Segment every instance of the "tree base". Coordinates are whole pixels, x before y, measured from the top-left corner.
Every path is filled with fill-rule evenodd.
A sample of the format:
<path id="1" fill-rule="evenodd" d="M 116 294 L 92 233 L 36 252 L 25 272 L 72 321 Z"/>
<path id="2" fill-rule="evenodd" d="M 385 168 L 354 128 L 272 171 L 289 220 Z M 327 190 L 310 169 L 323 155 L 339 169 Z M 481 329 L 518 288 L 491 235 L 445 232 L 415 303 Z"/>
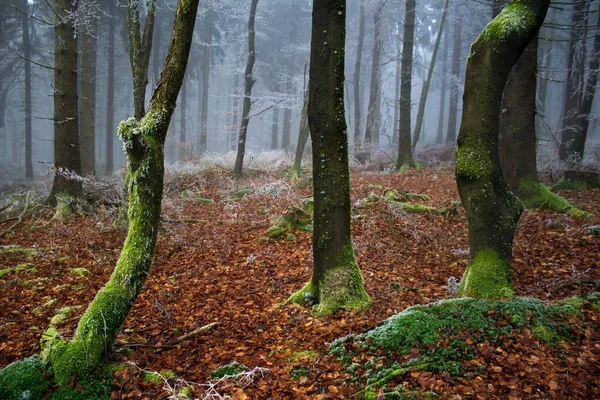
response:
<path id="1" fill-rule="evenodd" d="M 495 250 L 489 249 L 479 252 L 468 266 L 461 280 L 458 291 L 458 297 L 468 297 L 490 299 L 514 299 L 514 294 L 511 273 L 511 262 L 500 257 Z"/>

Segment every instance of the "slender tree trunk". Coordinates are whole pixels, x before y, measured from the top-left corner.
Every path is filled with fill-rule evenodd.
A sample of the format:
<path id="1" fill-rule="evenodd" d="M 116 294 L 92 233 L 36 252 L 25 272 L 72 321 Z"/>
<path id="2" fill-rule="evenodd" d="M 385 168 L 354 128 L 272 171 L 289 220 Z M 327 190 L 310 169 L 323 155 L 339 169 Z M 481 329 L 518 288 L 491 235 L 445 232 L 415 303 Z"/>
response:
<path id="1" fill-rule="evenodd" d="M 258 0 L 252 0 L 250 10 L 248 24 L 248 55 L 244 78 L 244 92 L 243 107 L 238 141 L 236 161 L 234 169 L 234 173 L 238 176 L 242 175 L 243 164 L 245 151 L 248 123 L 249 124 L 251 101 L 251 94 L 252 88 L 255 82 L 252 75 L 253 68 L 255 61 L 255 19 L 257 4 Z"/>
<path id="2" fill-rule="evenodd" d="M 179 142 L 179 160 L 183 161 L 185 153 L 186 137 L 187 132 L 186 129 L 186 119 L 187 97 L 187 85 L 186 78 L 185 75 L 183 80 L 180 94 L 181 100 L 180 109 L 180 115 L 181 123 L 180 121 Z"/>
<path id="3" fill-rule="evenodd" d="M 361 120 L 360 87 L 360 79 L 362 58 L 362 54 L 365 32 L 365 19 L 364 0 L 359 0 L 359 22 L 358 39 L 355 64 L 354 69 L 354 88 L 353 92 L 354 108 L 354 143 L 355 153 L 359 147 L 360 148 L 361 143 L 360 132 Z"/>
<path id="4" fill-rule="evenodd" d="M 31 71 L 31 64 L 29 60 L 31 59 L 31 50 L 29 26 L 29 4 L 27 0 L 23 0 L 21 5 L 23 12 L 21 16 L 22 20 L 23 53 L 24 59 L 24 73 L 25 127 L 25 176 L 27 180 L 33 180 L 32 144 L 32 119 L 31 115 L 32 111 Z"/>
<path id="5" fill-rule="evenodd" d="M 233 90 L 233 105 L 231 127 L 232 125 L 230 140 L 230 150 L 235 150 L 237 147 L 238 122 L 239 120 L 239 74 L 235 73 L 234 83 Z"/>
<path id="6" fill-rule="evenodd" d="M 405 20 L 403 40 L 401 78 L 400 111 L 400 122 L 398 156 L 396 163 L 396 171 L 401 171 L 407 168 L 418 166 L 412 156 L 411 135 L 411 104 L 412 72 L 414 37 L 414 28 L 416 0 L 406 0 L 405 13 Z"/>
<path id="7" fill-rule="evenodd" d="M 314 0 L 313 5 L 309 89 L 308 116 L 313 149 L 314 221 L 313 244 L 314 263 L 312 279 L 305 287 L 291 297 L 291 301 L 303 303 L 308 297 L 317 303 L 316 311 L 320 313 L 331 313 L 341 308 L 357 309 L 366 307 L 371 301 L 363 286 L 363 280 L 354 255 L 350 231 L 350 197 L 347 136 L 343 97 L 344 85 L 345 0 Z"/>
<path id="8" fill-rule="evenodd" d="M 398 143 L 399 119 L 399 114 L 400 104 L 399 106 L 400 98 L 400 88 L 401 66 L 401 54 L 400 45 L 398 45 L 397 50 L 396 58 L 395 75 L 395 83 L 394 112 L 394 116 L 392 138 L 392 145 L 397 147 Z"/>
<path id="9" fill-rule="evenodd" d="M 146 89 L 148 82 L 148 70 L 152 46 L 155 14 L 156 6 L 155 0 L 148 0 L 146 20 L 144 25 L 143 32 L 140 32 L 140 14 L 139 10 L 140 4 L 140 0 L 128 0 L 127 5 L 127 19 L 129 50 L 129 55 L 133 79 L 133 86 L 134 108 L 135 118 L 139 121 L 145 114 L 145 99 Z"/>
<path id="10" fill-rule="evenodd" d="M 106 125 L 106 141 L 105 145 L 106 149 L 106 160 L 105 175 L 112 175 L 114 168 L 113 140 L 114 141 L 114 121 L 115 77 L 115 12 L 114 14 L 115 8 L 112 2 L 108 2 L 109 6 L 108 7 L 108 44 L 107 89 Z"/>
<path id="11" fill-rule="evenodd" d="M 80 122 L 79 126 L 80 132 L 81 163 L 82 175 L 94 175 L 96 171 L 95 161 L 96 99 L 96 73 L 97 51 L 97 28 L 98 22 L 97 18 L 92 17 L 87 27 L 79 30 L 82 36 L 81 42 L 82 46 L 81 53 L 81 79 L 80 118 Z"/>
<path id="12" fill-rule="evenodd" d="M 79 149 L 77 89 L 77 42 L 73 20 L 69 16 L 76 11 L 78 2 L 70 0 L 55 0 L 55 8 L 57 19 L 54 30 L 55 36 L 54 111 L 54 164 L 56 169 L 81 174 L 81 165 Z M 53 184 L 49 199 L 51 204 L 56 204 L 57 196 L 68 196 L 76 198 L 82 198 L 82 185 L 80 181 L 69 179 L 60 173 L 55 173 Z"/>
<path id="13" fill-rule="evenodd" d="M 53 338 L 44 353 L 52 364 L 55 381 L 62 386 L 71 383 L 73 375 L 85 376 L 107 358 L 129 311 L 143 286 L 150 269 L 155 249 L 160 216 L 164 169 L 164 145 L 168 126 L 175 107 L 177 97 L 183 80 L 192 39 L 198 0 L 178 0 L 172 38 L 163 73 L 150 101 L 147 114 L 138 122 L 134 117 L 120 124 L 119 133 L 123 140 L 127 154 L 129 203 L 129 231 L 115 269 L 109 281 L 97 294 L 80 320 L 73 339 L 67 343 L 58 337 Z"/>
<path id="14" fill-rule="evenodd" d="M 447 27 L 444 31 L 444 45 L 441 58 L 442 62 L 441 78 L 440 101 L 439 113 L 438 118 L 438 129 L 437 133 L 436 144 L 443 144 L 444 135 L 443 137 L 444 129 L 445 115 L 446 105 L 447 89 L 448 67 L 448 62 L 449 30 Z"/>
<path id="15" fill-rule="evenodd" d="M 446 143 L 454 143 L 456 140 L 457 113 L 460 87 L 460 69 L 461 57 L 462 35 L 462 23 L 460 13 L 456 11 L 455 18 L 453 36 L 453 45 L 451 67 L 450 96 L 448 115 L 448 123 L 446 139 Z"/>
<path id="16" fill-rule="evenodd" d="M 449 0 L 445 0 L 440 20 L 439 30 L 436 39 L 426 80 L 424 82 L 421 93 L 417 117 L 412 144 L 412 151 L 414 152 L 417 143 L 420 137 L 420 133 L 423 127 L 423 122 L 428 94 L 432 76 L 436 61 L 437 53 L 438 53 L 444 28 L 449 4 Z"/>
<path id="17" fill-rule="evenodd" d="M 210 10 L 206 14 L 204 23 L 203 38 L 204 45 L 203 52 L 202 91 L 202 95 L 200 129 L 200 145 L 199 150 L 200 154 L 206 153 L 207 148 L 208 113 L 210 74 L 211 55 L 212 37 L 212 18 Z"/>
<path id="18" fill-rule="evenodd" d="M 536 35 L 544 19 L 550 0 L 511 0 L 506 8 L 494 20 L 489 23 L 473 44 L 468 59 L 464 94 L 462 123 L 458 139 L 456 177 L 460 196 L 467 214 L 469 232 L 470 260 L 459 287 L 459 297 L 510 298 L 514 296 L 511 273 L 513 235 L 522 210 L 521 204 L 508 187 L 504 179 L 499 159 L 498 136 L 502 94 L 510 72 L 529 43 Z M 512 21 L 521 21 L 518 25 Z"/>
<path id="19" fill-rule="evenodd" d="M 374 135 L 376 115 L 376 104 L 380 95 L 380 89 L 379 85 L 380 81 L 379 77 L 380 71 L 380 59 L 382 43 L 381 38 L 381 10 L 383 6 L 383 2 L 378 0 L 374 12 L 374 40 L 372 58 L 372 62 L 370 86 L 366 125 L 363 145 L 364 149 L 367 153 L 367 158 L 370 158 L 371 143 Z"/>
<path id="20" fill-rule="evenodd" d="M 283 120 L 282 143 L 282 148 L 287 152 L 290 147 L 291 123 L 291 107 L 287 104 L 284 110 Z M 293 85 L 292 76 L 287 76 L 286 91 L 285 96 L 291 96 L 293 92 Z"/>
<path id="21" fill-rule="evenodd" d="M 152 65 L 153 84 L 155 87 L 159 79 L 160 71 L 161 53 L 161 45 L 162 33 L 163 29 L 162 22 L 161 13 L 155 10 L 155 16 L 153 34 L 152 47 L 151 51 L 152 55 Z"/>
<path id="22" fill-rule="evenodd" d="M 272 118 L 271 141 L 271 150 L 275 150 L 278 148 L 278 144 L 279 122 L 279 109 L 276 105 L 273 107 Z"/>
<path id="23" fill-rule="evenodd" d="M 300 174 L 302 160 L 304 153 L 305 148 L 310 132 L 308 121 L 308 93 L 305 93 L 304 98 L 299 129 L 298 141 L 293 165 L 290 174 L 293 179 L 298 179 Z"/>

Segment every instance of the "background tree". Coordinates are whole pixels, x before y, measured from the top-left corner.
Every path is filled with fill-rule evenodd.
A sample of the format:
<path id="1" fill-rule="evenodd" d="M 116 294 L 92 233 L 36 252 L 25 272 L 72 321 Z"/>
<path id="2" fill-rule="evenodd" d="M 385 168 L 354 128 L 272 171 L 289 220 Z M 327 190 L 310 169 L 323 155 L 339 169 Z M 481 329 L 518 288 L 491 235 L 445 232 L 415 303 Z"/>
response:
<path id="1" fill-rule="evenodd" d="M 459 297 L 510 298 L 514 296 L 511 273 L 512 257 L 512 242 L 516 226 L 522 211 L 521 204 L 507 186 L 500 165 L 498 145 L 498 128 L 502 94 L 509 73 L 528 44 L 536 35 L 545 17 L 550 0 L 511 0 L 501 13 L 489 23 L 472 45 L 467 65 L 462 122 L 458 139 L 456 177 L 460 196 L 467 214 L 469 233 L 470 256 L 468 265 L 459 287 Z"/>
<path id="2" fill-rule="evenodd" d="M 363 280 L 354 255 L 350 231 L 350 198 L 348 156 L 348 141 L 344 113 L 343 92 L 344 88 L 345 0 L 313 0 L 313 11 L 309 84 L 308 119 L 313 151 L 313 165 L 314 220 L 313 243 L 314 265 L 311 281 L 289 299 L 294 302 L 304 303 L 308 299 L 317 304 L 317 313 L 330 313 L 342 308 L 357 309 L 366 307 L 371 301 L 363 286 Z"/>
<path id="3" fill-rule="evenodd" d="M 446 140 L 447 143 L 454 143 L 456 140 L 456 132 L 458 112 L 458 107 L 460 87 L 461 49 L 462 51 L 462 26 L 463 22 L 460 12 L 460 3 L 455 3 L 453 27 L 453 41 L 451 65 L 450 96 L 449 102 L 448 117 Z"/>
<path id="4" fill-rule="evenodd" d="M 55 336 L 45 352 L 52 365 L 55 379 L 58 384 L 65 385 L 71 382 L 73 375 L 84 376 L 101 363 L 110 353 L 117 335 L 149 272 L 156 244 L 163 188 L 164 162 L 164 145 L 169 124 L 184 76 L 191 45 L 198 0 L 178 0 L 171 42 L 163 72 L 150 101 L 147 114 L 138 122 L 134 117 L 120 124 L 119 133 L 123 140 L 128 159 L 129 223 L 128 234 L 115 269 L 109 281 L 96 295 L 79 322 L 75 335 L 71 341 L 67 342 Z"/>

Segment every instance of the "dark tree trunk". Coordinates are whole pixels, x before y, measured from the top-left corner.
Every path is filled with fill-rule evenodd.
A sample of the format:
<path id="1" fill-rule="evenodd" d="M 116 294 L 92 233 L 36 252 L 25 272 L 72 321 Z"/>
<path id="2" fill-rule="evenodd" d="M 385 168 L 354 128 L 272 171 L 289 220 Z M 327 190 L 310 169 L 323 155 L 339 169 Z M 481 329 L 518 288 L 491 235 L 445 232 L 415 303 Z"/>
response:
<path id="1" fill-rule="evenodd" d="M 296 179 L 299 178 L 301 167 L 302 160 L 304 153 L 305 148 L 310 132 L 308 121 L 308 93 L 306 93 L 304 97 L 303 105 L 301 113 L 301 117 L 299 129 L 298 141 L 296 149 L 296 153 L 290 175 L 291 175 L 292 179 Z"/>
<path id="2" fill-rule="evenodd" d="M 308 118 L 313 150 L 314 227 L 313 240 L 314 268 L 311 281 L 291 297 L 291 301 L 303 303 L 309 297 L 318 304 L 315 310 L 319 313 L 331 313 L 341 308 L 365 308 L 371 301 L 363 286 L 363 280 L 354 255 L 350 232 L 350 199 L 347 134 L 343 100 L 344 82 L 345 10 L 345 0 L 313 0 L 313 12 L 309 84 Z"/>
<path id="3" fill-rule="evenodd" d="M 53 337 L 44 352 L 52 364 L 55 381 L 61 385 L 69 385 L 74 375 L 81 377 L 89 373 L 108 357 L 118 334 L 149 273 L 155 249 L 160 216 L 164 169 L 164 144 L 169 123 L 175 107 L 177 97 L 183 80 L 192 39 L 198 0 L 179 0 L 177 8 L 171 43 L 161 77 L 150 101 L 147 114 L 138 122 L 134 117 L 120 124 L 119 129 L 127 153 L 129 204 L 128 214 L 129 220 L 128 234 L 115 269 L 109 281 L 97 294 L 80 320 L 72 341 L 66 342 L 58 337 Z"/>
<path id="4" fill-rule="evenodd" d="M 283 118 L 282 143 L 282 148 L 287 152 L 290 147 L 291 123 L 291 107 L 288 105 L 285 106 Z M 291 96 L 293 92 L 293 84 L 292 77 L 288 75 L 287 79 L 285 96 Z"/>
<path id="5" fill-rule="evenodd" d="M 461 57 L 462 35 L 462 23 L 460 14 L 457 9 L 455 16 L 453 38 L 453 45 L 451 67 L 450 96 L 448 115 L 448 124 L 446 138 L 446 143 L 452 143 L 456 142 L 457 117 L 458 104 L 460 87 L 460 78 L 459 80 Z"/>
<path id="6" fill-rule="evenodd" d="M 510 72 L 529 43 L 536 35 L 548 9 L 549 0 L 511 0 L 507 6 L 494 20 L 489 23 L 473 44 L 468 59 L 464 94 L 462 123 L 458 139 L 456 176 L 459 193 L 467 215 L 469 232 L 470 260 L 459 287 L 459 296 L 485 298 L 510 298 L 514 296 L 511 273 L 513 235 L 522 210 L 521 204 L 508 187 L 504 179 L 499 159 L 498 140 L 502 93 Z"/>
<path id="7" fill-rule="evenodd" d="M 140 14 L 139 10 L 140 4 L 139 0 L 128 0 L 127 5 L 127 21 L 130 63 L 132 71 L 133 81 L 134 112 L 135 118 L 139 121 L 145 114 L 145 99 L 146 87 L 148 83 L 148 69 L 152 47 L 154 24 L 156 5 L 155 0 L 150 0 L 146 3 L 148 8 L 145 22 L 143 32 L 140 32 Z"/>
<path id="8" fill-rule="evenodd" d="M 438 119 L 438 129 L 437 133 L 436 144 L 442 144 L 444 141 L 444 128 L 446 105 L 447 90 L 448 68 L 447 69 L 448 64 L 449 30 L 447 27 L 444 31 L 444 46 L 442 52 L 441 58 L 442 62 L 441 77 L 440 102 L 439 112 Z"/>
<path id="9" fill-rule="evenodd" d="M 360 134 L 361 119 L 360 94 L 360 80 L 362 56 L 362 52 L 364 40 L 365 24 L 364 0 L 359 0 L 359 20 L 358 39 L 355 64 L 354 69 L 354 88 L 353 92 L 354 110 L 354 143 L 355 153 L 359 147 L 360 148 L 361 143 Z"/>
<path id="10" fill-rule="evenodd" d="M 239 135 L 234 173 L 240 177 L 242 174 L 243 164 L 246 144 L 247 130 L 250 116 L 251 100 L 251 94 L 252 88 L 255 82 L 252 75 L 253 68 L 255 61 L 255 19 L 257 4 L 258 0 L 252 0 L 250 10 L 248 24 L 248 55 L 244 78 L 244 92 L 243 107 Z"/>
<path id="11" fill-rule="evenodd" d="M 401 81 L 399 135 L 399 140 L 398 155 L 395 170 L 402 171 L 408 168 L 417 166 L 412 154 L 411 137 L 411 100 L 412 78 L 413 49 L 414 43 L 414 28 L 416 0 L 407 0 L 405 7 L 405 20 L 403 40 L 401 76 Z"/>
<path id="12" fill-rule="evenodd" d="M 80 88 L 81 92 L 80 105 L 80 122 L 79 126 L 80 132 L 81 165 L 82 175 L 94 175 L 96 172 L 95 160 L 96 100 L 96 73 L 97 51 L 97 31 L 98 19 L 92 17 L 87 27 L 80 30 L 82 36 L 81 43 L 82 47 L 81 52 L 81 71 Z"/>
<path id="13" fill-rule="evenodd" d="M 78 130 L 77 61 L 77 40 L 75 36 L 75 29 L 72 18 L 67 17 L 77 10 L 77 1 L 67 0 L 55 0 L 55 8 L 57 19 L 54 30 L 55 34 L 54 95 L 54 167 L 63 173 L 56 171 L 49 199 L 51 204 L 56 204 L 58 196 L 67 196 L 75 198 L 82 198 L 82 184 L 79 180 L 65 178 L 64 172 L 73 172 L 81 175 L 81 167 Z"/>
<path id="14" fill-rule="evenodd" d="M 207 149 L 208 110 L 209 98 L 209 85 L 211 58 L 212 34 L 212 19 L 210 9 L 206 14 L 204 23 L 203 38 L 204 46 L 203 50 L 202 73 L 202 94 L 200 128 L 200 140 L 199 153 L 202 154 L 206 153 Z"/>
<path id="15" fill-rule="evenodd" d="M 382 43 L 381 36 L 381 10 L 383 6 L 383 2 L 378 0 L 374 12 L 374 40 L 372 57 L 371 76 L 367 115 L 364 140 L 363 144 L 364 150 L 367 154 L 366 157 L 370 159 L 371 143 L 375 134 L 376 124 L 376 104 L 381 94 L 380 91 L 380 59 Z"/>
<path id="16" fill-rule="evenodd" d="M 23 10 L 22 17 L 23 54 L 24 60 L 24 69 L 25 119 L 25 176 L 27 180 L 33 180 L 32 142 L 32 102 L 31 79 L 31 64 L 29 60 L 31 59 L 31 50 L 29 26 L 29 10 L 28 1 L 24 0 L 21 6 Z"/>
<path id="17" fill-rule="evenodd" d="M 187 133 L 186 120 L 187 96 L 187 84 L 185 76 L 183 81 L 180 94 L 181 99 L 180 110 L 180 115 L 181 123 L 180 121 L 179 142 L 179 160 L 183 162 L 185 152 L 186 138 Z"/>
<path id="18" fill-rule="evenodd" d="M 115 84 L 115 15 L 114 17 L 115 8 L 112 2 L 108 2 L 108 14 L 113 17 L 108 18 L 108 44 L 107 89 L 106 123 L 106 134 L 105 141 L 106 153 L 105 158 L 106 160 L 105 175 L 112 175 L 114 168 L 114 161 L 113 144 L 115 131 L 114 130 L 115 119 L 114 116 Z"/>
<path id="19" fill-rule="evenodd" d="M 439 50 L 441 40 L 444 29 L 448 6 L 449 6 L 449 0 L 445 0 L 440 20 L 439 30 L 438 31 L 426 80 L 424 82 L 421 93 L 416 123 L 412 145 L 412 151 L 414 152 L 417 143 L 420 137 L 420 134 L 423 127 L 423 122 L 425 110 L 431 79 L 433 75 L 437 54 Z"/>

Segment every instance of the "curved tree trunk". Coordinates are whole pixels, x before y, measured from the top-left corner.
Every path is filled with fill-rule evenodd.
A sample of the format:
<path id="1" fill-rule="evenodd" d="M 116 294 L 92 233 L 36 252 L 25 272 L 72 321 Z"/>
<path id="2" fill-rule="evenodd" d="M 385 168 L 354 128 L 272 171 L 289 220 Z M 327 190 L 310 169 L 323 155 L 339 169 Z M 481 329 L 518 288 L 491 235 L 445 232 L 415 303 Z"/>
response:
<path id="1" fill-rule="evenodd" d="M 248 124 L 249 124 L 251 101 L 251 94 L 252 88 L 255 82 L 252 75 L 253 68 L 255 61 L 255 19 L 257 4 L 258 0 L 252 0 L 250 10 L 248 25 L 248 57 L 245 71 L 243 108 L 242 113 L 237 150 L 236 162 L 234 168 L 234 174 L 241 176 L 242 173 L 246 142 Z"/>
<path id="2" fill-rule="evenodd" d="M 121 123 L 118 129 L 127 153 L 129 204 L 128 214 L 129 220 L 128 234 L 115 269 L 109 281 L 97 294 L 80 320 L 72 341 L 66 342 L 56 336 L 44 353 L 52 364 L 55 380 L 58 384 L 65 385 L 70 383 L 73 375 L 84 376 L 101 363 L 110 353 L 116 337 L 149 272 L 155 249 L 160 214 L 163 185 L 164 163 L 164 145 L 167 131 L 184 75 L 192 39 L 198 0 L 178 0 L 172 37 L 163 72 L 150 101 L 148 111 L 139 122 L 133 118 Z"/>
<path id="3" fill-rule="evenodd" d="M 469 230 L 470 260 L 459 287 L 459 297 L 510 298 L 514 296 L 511 273 L 513 235 L 523 207 L 505 183 L 500 164 L 498 146 L 499 117 L 504 86 L 511 70 L 528 44 L 536 35 L 548 9 L 549 0 L 511 0 L 503 11 L 489 23 L 472 45 L 467 67 L 462 123 L 458 139 L 456 177 L 461 200 L 466 210 Z"/>
<path id="4" fill-rule="evenodd" d="M 341 308 L 356 309 L 366 307 L 371 301 L 363 286 L 363 280 L 354 255 L 350 232 L 350 197 L 347 136 L 343 97 L 344 83 L 345 9 L 345 0 L 314 0 L 313 4 L 309 88 L 308 117 L 313 149 L 314 228 L 313 239 L 314 268 L 311 281 L 300 290 L 291 296 L 290 301 L 304 303 L 309 299 L 318 304 L 316 310 L 320 313 L 331 313 Z"/>
<path id="5" fill-rule="evenodd" d="M 76 11 L 78 2 L 69 0 L 55 0 L 55 11 L 58 19 L 55 25 L 55 38 L 54 107 L 54 165 L 56 169 L 81 174 L 81 165 L 79 149 L 77 79 L 78 62 L 77 43 L 73 19 L 68 17 Z M 64 195 L 76 198 L 82 198 L 82 182 L 74 179 L 69 179 L 60 173 L 55 173 L 52 188 L 49 199 L 50 204 L 56 204 L 56 197 Z"/>

